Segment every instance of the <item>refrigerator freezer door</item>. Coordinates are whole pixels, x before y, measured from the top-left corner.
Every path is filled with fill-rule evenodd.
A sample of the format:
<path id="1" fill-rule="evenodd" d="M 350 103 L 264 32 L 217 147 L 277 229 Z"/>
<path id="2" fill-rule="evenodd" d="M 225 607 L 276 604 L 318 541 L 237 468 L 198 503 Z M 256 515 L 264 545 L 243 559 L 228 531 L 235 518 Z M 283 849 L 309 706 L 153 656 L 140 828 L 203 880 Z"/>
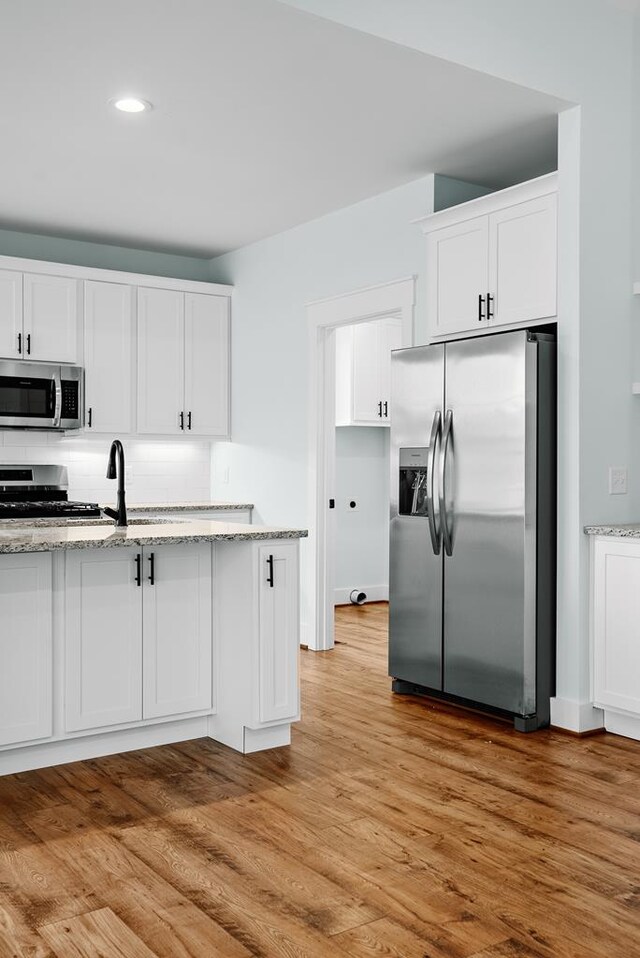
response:
<path id="1" fill-rule="evenodd" d="M 536 387 L 536 343 L 528 343 L 526 331 L 517 332 L 447 344 L 445 409 L 452 411 L 451 437 L 444 467 L 446 509 L 451 538 L 451 555 L 446 556 L 444 568 L 444 692 L 525 716 L 535 711 Z"/>
<path id="2" fill-rule="evenodd" d="M 434 544 L 440 546 L 440 518 L 438 510 L 438 490 L 430 485 L 437 479 L 435 466 L 439 460 L 439 418 L 441 414 L 444 388 L 444 346 L 437 345 L 392 352 L 391 372 L 392 378 L 390 535 L 390 589 L 389 674 L 395 678 L 441 690 L 442 669 L 442 554 L 435 555 Z M 406 487 L 408 483 L 419 483 L 426 479 L 426 496 L 416 487 L 416 496 L 411 498 Z M 408 468 L 414 458 L 417 467 L 413 475 Z M 411 504 L 419 498 L 420 506 L 414 509 Z"/>

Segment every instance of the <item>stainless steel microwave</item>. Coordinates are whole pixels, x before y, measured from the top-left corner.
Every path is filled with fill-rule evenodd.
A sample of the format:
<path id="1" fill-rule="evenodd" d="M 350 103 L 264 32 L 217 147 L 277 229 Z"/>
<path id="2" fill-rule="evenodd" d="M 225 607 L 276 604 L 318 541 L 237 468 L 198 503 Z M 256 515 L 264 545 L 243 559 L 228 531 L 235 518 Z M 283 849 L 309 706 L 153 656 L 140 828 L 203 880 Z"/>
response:
<path id="1" fill-rule="evenodd" d="M 55 364 L 0 361 L 0 428 L 65 430 L 81 428 L 83 416 L 83 368 L 76 366 Z"/>

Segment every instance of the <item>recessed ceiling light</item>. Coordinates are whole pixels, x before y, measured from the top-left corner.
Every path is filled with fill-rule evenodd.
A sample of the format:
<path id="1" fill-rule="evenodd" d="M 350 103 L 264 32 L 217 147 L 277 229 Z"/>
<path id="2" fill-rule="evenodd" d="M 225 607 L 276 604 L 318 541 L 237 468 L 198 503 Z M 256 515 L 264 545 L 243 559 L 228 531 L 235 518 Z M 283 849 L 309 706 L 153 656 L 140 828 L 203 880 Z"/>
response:
<path id="1" fill-rule="evenodd" d="M 152 109 L 152 104 L 145 100 L 135 97 L 123 97 L 121 98 L 115 98 L 109 101 L 114 108 L 122 112 L 129 113 L 141 113 Z"/>

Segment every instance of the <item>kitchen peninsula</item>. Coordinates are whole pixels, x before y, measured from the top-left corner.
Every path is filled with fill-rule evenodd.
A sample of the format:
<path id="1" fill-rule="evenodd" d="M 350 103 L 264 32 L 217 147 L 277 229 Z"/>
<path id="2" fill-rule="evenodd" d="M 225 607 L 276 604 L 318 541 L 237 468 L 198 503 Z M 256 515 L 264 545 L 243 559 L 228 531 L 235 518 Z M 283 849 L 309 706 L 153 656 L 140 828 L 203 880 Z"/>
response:
<path id="1" fill-rule="evenodd" d="M 290 726 L 299 714 L 297 663 L 299 643 L 298 550 L 306 531 L 196 518 L 187 521 L 169 513 L 162 519 L 137 517 L 121 530 L 106 522 L 0 523 L 0 775 L 123 751 L 206 736 L 244 753 L 290 744 Z"/>

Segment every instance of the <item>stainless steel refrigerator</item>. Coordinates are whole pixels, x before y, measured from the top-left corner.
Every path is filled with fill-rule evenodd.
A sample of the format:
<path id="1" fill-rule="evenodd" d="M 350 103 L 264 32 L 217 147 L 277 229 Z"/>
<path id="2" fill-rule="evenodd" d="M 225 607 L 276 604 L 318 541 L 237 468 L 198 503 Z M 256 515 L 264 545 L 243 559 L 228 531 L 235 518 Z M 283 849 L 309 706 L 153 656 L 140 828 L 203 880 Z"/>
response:
<path id="1" fill-rule="evenodd" d="M 528 732 L 549 723 L 549 700 L 554 691 L 556 528 L 556 348 L 553 335 L 522 330 L 392 352 L 389 671 L 395 692 L 426 694 L 512 716 L 517 729 Z"/>

